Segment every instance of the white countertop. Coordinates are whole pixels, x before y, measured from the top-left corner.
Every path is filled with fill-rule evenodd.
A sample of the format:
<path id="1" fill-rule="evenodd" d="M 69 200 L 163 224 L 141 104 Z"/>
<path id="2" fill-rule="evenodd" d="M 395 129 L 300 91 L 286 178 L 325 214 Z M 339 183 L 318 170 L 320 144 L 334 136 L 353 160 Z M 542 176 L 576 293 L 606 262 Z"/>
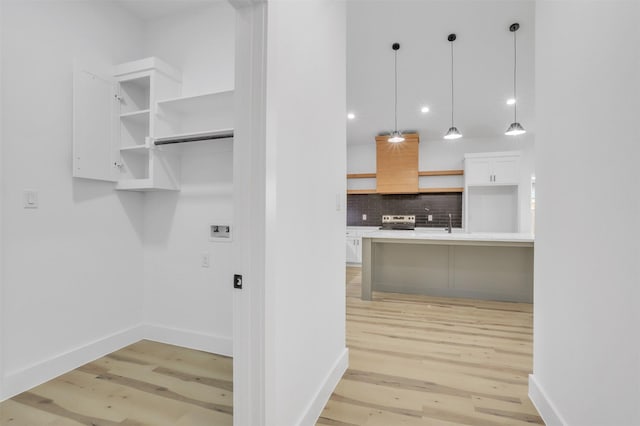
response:
<path id="1" fill-rule="evenodd" d="M 417 228 L 413 231 L 407 230 L 381 230 L 376 226 L 347 226 L 347 234 L 366 238 L 385 239 L 429 240 L 442 241 L 474 241 L 503 242 L 534 243 L 534 235 L 529 233 L 516 233 L 484 232 L 470 233 L 455 227 L 450 235 L 444 228 Z"/>
<path id="2" fill-rule="evenodd" d="M 420 229 L 412 231 L 404 230 L 380 230 L 367 232 L 362 235 L 363 238 L 384 239 L 407 240 L 448 241 L 471 242 L 492 242 L 515 243 L 534 243 L 534 235 L 526 233 L 469 233 L 459 230 L 455 230 L 450 234 L 445 230 L 439 229 Z"/>

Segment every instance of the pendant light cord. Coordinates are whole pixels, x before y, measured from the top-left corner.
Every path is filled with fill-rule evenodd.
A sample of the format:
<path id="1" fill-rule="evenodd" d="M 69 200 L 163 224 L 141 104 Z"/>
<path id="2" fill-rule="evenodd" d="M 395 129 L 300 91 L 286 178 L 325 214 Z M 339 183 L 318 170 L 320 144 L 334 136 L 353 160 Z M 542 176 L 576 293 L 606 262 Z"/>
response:
<path id="1" fill-rule="evenodd" d="M 450 42 L 451 54 L 451 127 L 454 127 L 454 80 L 453 76 L 454 72 L 453 48 L 453 41 Z"/>
<path id="2" fill-rule="evenodd" d="M 514 84 L 513 88 L 514 100 L 515 100 L 514 107 L 514 122 L 517 122 L 517 104 L 518 102 L 516 94 L 516 83 L 517 75 L 516 71 L 517 67 L 517 59 L 516 36 L 516 32 L 518 31 L 513 31 L 514 39 L 514 59 L 513 80 Z"/>
<path id="3" fill-rule="evenodd" d="M 398 93 L 397 72 L 397 50 L 395 50 L 394 53 L 394 73 L 395 95 L 394 114 L 395 119 L 394 124 L 394 131 L 397 132 L 398 127 L 397 122 L 397 118 L 398 102 L 397 97 L 398 99 Z"/>

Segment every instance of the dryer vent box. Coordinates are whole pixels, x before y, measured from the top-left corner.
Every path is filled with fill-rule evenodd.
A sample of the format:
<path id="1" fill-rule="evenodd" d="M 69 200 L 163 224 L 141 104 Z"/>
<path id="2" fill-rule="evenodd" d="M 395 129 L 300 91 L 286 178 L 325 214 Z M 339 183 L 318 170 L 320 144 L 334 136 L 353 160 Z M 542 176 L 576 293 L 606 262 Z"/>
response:
<path id="1" fill-rule="evenodd" d="M 210 225 L 210 229 L 209 236 L 210 241 L 231 241 L 231 225 Z"/>

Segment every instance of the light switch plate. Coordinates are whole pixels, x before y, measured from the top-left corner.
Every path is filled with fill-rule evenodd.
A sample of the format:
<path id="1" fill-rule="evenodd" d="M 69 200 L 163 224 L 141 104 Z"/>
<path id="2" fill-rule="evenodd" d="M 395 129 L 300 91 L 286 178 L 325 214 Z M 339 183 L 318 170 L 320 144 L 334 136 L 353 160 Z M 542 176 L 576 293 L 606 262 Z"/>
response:
<path id="1" fill-rule="evenodd" d="M 210 254 L 207 252 L 203 252 L 201 255 L 201 267 L 204 268 L 209 268 L 210 266 Z"/>
<path id="2" fill-rule="evenodd" d="M 24 190 L 23 193 L 23 207 L 27 209 L 34 209 L 38 208 L 39 205 L 38 200 L 38 192 L 34 190 Z"/>

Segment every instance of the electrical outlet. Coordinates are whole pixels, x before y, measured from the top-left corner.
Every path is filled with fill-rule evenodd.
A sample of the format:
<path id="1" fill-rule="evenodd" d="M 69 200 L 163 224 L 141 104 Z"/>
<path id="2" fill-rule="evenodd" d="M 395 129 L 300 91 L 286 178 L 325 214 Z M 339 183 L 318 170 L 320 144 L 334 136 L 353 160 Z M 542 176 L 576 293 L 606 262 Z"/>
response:
<path id="1" fill-rule="evenodd" d="M 362 220 L 365 221 L 367 220 L 367 216 L 366 214 L 362 214 Z"/>
<path id="2" fill-rule="evenodd" d="M 429 214 L 427 220 L 429 222 L 433 221 L 433 215 Z"/>
<path id="3" fill-rule="evenodd" d="M 201 256 L 201 267 L 204 268 L 209 268 L 210 266 L 210 255 L 208 252 L 204 252 Z"/>

